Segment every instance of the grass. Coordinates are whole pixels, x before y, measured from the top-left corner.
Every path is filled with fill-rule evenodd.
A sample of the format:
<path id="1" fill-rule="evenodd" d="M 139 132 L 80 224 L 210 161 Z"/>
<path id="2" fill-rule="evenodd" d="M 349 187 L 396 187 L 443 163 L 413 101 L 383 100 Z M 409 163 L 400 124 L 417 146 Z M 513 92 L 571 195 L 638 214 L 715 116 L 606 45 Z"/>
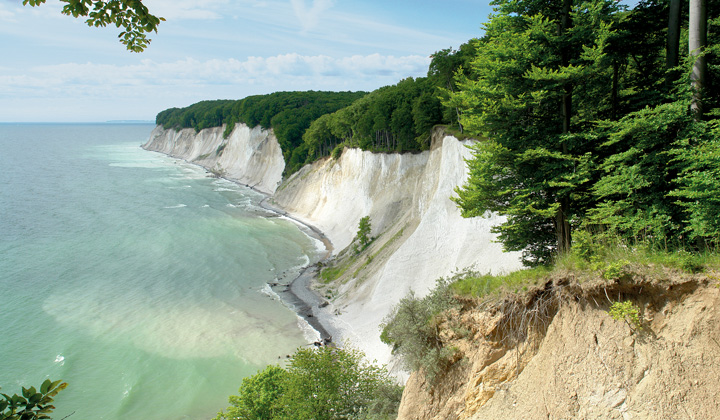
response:
<path id="1" fill-rule="evenodd" d="M 338 266 L 332 266 L 322 269 L 320 276 L 324 283 L 328 283 L 342 276 L 349 267 L 350 264 L 343 264 Z"/>
<path id="2" fill-rule="evenodd" d="M 529 269 L 521 270 L 501 275 L 482 274 L 471 272 L 463 275 L 450 285 L 452 291 L 461 296 L 479 298 L 487 296 L 492 294 L 506 292 L 517 292 L 521 290 L 527 290 L 528 286 L 537 284 L 551 272 L 552 268 L 542 266 Z"/>
<path id="3" fill-rule="evenodd" d="M 598 246 L 596 250 L 589 255 L 580 253 L 575 249 L 567 255 L 559 259 L 555 266 L 556 268 L 575 271 L 596 271 L 605 269 L 610 265 L 621 260 L 627 265 L 638 265 L 670 268 L 690 273 L 699 273 L 711 269 L 720 268 L 720 253 L 714 251 L 690 252 L 683 250 L 674 251 L 654 249 L 643 244 L 635 246 L 628 246 L 621 244 L 607 246 Z"/>
<path id="4" fill-rule="evenodd" d="M 554 265 L 521 270 L 504 275 L 494 275 L 469 272 L 457 277 L 451 285 L 452 290 L 458 295 L 466 297 L 481 298 L 493 294 L 523 291 L 542 282 L 547 277 L 555 272 L 574 272 L 579 279 L 584 274 L 603 277 L 607 280 L 616 280 L 625 275 L 628 267 L 639 266 L 663 269 L 669 268 L 692 274 L 720 269 L 720 252 L 712 250 L 702 252 L 674 251 L 658 249 L 641 243 L 634 246 L 628 246 L 617 240 L 610 240 L 578 231 L 571 252 L 559 258 Z"/>

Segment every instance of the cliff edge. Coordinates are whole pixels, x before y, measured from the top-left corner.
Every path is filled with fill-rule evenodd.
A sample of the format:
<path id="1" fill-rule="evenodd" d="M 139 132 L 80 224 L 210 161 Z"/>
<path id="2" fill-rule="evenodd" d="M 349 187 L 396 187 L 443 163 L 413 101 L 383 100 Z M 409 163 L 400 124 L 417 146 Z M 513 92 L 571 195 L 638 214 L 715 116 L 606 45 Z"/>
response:
<path id="1" fill-rule="evenodd" d="M 414 371 L 406 386 L 397 420 L 568 419 L 715 419 L 720 412 L 718 389 L 720 378 L 720 277 L 718 271 L 695 275 L 651 267 L 633 267 L 621 278 L 611 281 L 600 278 L 579 280 L 571 273 L 555 275 L 530 291 L 483 302 L 468 300 L 461 309 L 445 316 L 440 328 L 443 345 L 456 349 L 454 362 L 432 385 L 426 382 L 422 373 Z M 609 313 L 613 302 L 630 302 L 640 315 L 639 319 L 614 319 Z"/>

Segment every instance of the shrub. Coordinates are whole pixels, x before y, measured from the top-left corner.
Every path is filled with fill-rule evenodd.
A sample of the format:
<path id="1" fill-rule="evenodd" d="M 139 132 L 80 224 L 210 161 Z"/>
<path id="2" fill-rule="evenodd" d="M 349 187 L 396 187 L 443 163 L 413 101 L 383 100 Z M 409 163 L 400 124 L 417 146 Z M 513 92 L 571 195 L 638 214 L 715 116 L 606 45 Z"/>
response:
<path id="1" fill-rule="evenodd" d="M 215 420 L 235 419 L 244 420 L 268 419 L 281 420 L 308 419 L 322 420 L 339 419 L 379 419 L 394 418 L 397 414 L 402 388 L 392 382 L 385 368 L 365 362 L 363 354 L 359 351 L 327 347 L 298 349 L 291 359 L 287 370 L 277 366 L 271 366 L 251 377 L 243 379 L 238 396 L 230 396 L 231 406 L 224 412 L 219 413 Z"/>
<path id="2" fill-rule="evenodd" d="M 439 337 L 438 320 L 440 314 L 456 306 L 458 302 L 453 298 L 449 280 L 440 279 L 435 289 L 423 299 L 418 299 L 412 292 L 400 301 L 384 321 L 382 325 L 381 341 L 393 347 L 393 353 L 400 355 L 406 367 L 411 370 L 422 370 L 429 382 L 433 382 L 436 377 L 449 363 L 455 352 L 451 349 L 445 349 Z"/>
<path id="3" fill-rule="evenodd" d="M 624 321 L 632 328 L 637 329 L 641 329 L 640 311 L 638 307 L 630 301 L 623 302 L 614 302 L 611 306 L 608 312 L 611 317 L 612 318 L 617 321 Z"/>

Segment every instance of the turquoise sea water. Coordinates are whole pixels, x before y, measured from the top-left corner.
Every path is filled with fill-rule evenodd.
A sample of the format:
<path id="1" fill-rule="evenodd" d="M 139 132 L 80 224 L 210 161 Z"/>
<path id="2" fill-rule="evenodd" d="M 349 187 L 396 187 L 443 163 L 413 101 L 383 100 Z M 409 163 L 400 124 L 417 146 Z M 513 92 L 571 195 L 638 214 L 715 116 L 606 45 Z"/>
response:
<path id="1" fill-rule="evenodd" d="M 212 178 L 198 168 L 140 148 L 152 129 L 151 125 L 0 124 L 0 383 L 3 393 L 19 393 L 21 386 L 39 385 L 45 378 L 62 379 L 70 384 L 56 399 L 56 419 L 75 412 L 69 419 L 133 419 L 158 420 L 211 418 L 219 409 L 227 407 L 227 396 L 236 392 L 242 378 L 267 364 L 274 363 L 307 342 L 296 315 L 264 291 L 266 283 L 282 273 L 289 275 L 300 266 L 319 258 L 318 244 L 288 220 L 267 216 L 256 206 L 263 196 L 226 181 Z"/>

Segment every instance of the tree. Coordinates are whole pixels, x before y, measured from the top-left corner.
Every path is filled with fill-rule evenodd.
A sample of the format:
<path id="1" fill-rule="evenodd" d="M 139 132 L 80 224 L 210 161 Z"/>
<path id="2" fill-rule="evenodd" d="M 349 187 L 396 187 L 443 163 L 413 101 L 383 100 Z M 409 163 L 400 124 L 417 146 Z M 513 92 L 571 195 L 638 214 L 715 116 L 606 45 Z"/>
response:
<path id="1" fill-rule="evenodd" d="M 681 6 L 681 0 L 670 0 L 668 19 L 666 65 L 666 70 L 676 67 L 679 63 L 680 22 Z"/>
<path id="2" fill-rule="evenodd" d="M 291 359 L 287 369 L 271 366 L 249 378 L 245 378 L 237 396 L 230 397 L 231 407 L 217 416 L 215 420 L 234 419 L 244 420 L 269 419 L 286 420 L 376 419 L 395 418 L 402 388 L 393 383 L 388 373 L 384 368 L 365 362 L 363 355 L 360 351 L 328 347 L 298 349 Z"/>
<path id="3" fill-rule="evenodd" d="M 104 27 L 111 24 L 124 28 L 118 36 L 120 42 L 126 46 L 128 50 L 135 52 L 142 52 L 149 45 L 151 41 L 146 34 L 157 31 L 157 27 L 164 18 L 152 15 L 141 0 L 59 0 L 65 4 L 62 10 L 63 14 L 75 17 L 87 17 L 86 23 L 92 27 Z M 46 0 L 23 0 L 23 5 L 37 6 L 46 2 Z"/>
<path id="4" fill-rule="evenodd" d="M 229 401 L 231 405 L 225 412 L 220 412 L 214 420 L 236 419 L 243 420 L 271 420 L 280 415 L 281 406 L 278 402 L 284 391 L 288 373 L 285 369 L 275 366 L 270 366 L 252 376 L 244 378 L 238 392 L 238 396 L 230 396 Z"/>
<path id="5" fill-rule="evenodd" d="M 706 61 L 704 49 L 707 44 L 707 9 L 705 0 L 691 0 L 689 14 L 689 52 L 695 59 L 691 76 L 691 81 L 694 93 L 691 107 L 698 117 L 702 117 L 702 91 L 704 87 L 706 68 Z"/>
<path id="6" fill-rule="evenodd" d="M 371 234 L 371 224 L 369 215 L 361 218 L 359 222 L 358 231 L 355 239 L 359 242 L 355 246 L 355 253 L 359 253 L 367 247 L 371 241 L 370 232 Z"/>
<path id="7" fill-rule="evenodd" d="M 466 184 L 456 190 L 456 201 L 465 217 L 482 216 L 487 210 L 507 215 L 507 222 L 495 228 L 506 250 L 523 251 L 525 264 L 548 263 L 553 254 L 566 252 L 571 245 L 570 222 L 582 212 L 589 185 L 594 146 L 593 140 L 580 133 L 610 107 L 612 73 L 605 51 L 617 9 L 615 2 L 607 0 L 576 1 L 571 9 L 568 2 L 519 1 L 499 0 L 494 3 L 498 11 L 485 26 L 487 34 L 478 41 L 476 57 L 471 64 L 475 74 L 458 79 L 459 91 L 452 95 L 448 105 L 459 106 L 462 111 L 461 121 L 467 132 L 489 138 L 475 146 L 473 158 L 468 162 L 470 173 Z"/>
<path id="8" fill-rule="evenodd" d="M 67 387 L 67 383 L 60 381 L 50 381 L 49 379 L 44 381 L 40 388 L 39 392 L 34 387 L 26 388 L 22 387 L 22 395 L 16 395 L 10 396 L 6 394 L 1 394 L 5 401 L 0 400 L 0 420 L 31 420 L 50 419 L 49 415 L 55 408 L 52 404 L 54 398 L 59 392 Z"/>

